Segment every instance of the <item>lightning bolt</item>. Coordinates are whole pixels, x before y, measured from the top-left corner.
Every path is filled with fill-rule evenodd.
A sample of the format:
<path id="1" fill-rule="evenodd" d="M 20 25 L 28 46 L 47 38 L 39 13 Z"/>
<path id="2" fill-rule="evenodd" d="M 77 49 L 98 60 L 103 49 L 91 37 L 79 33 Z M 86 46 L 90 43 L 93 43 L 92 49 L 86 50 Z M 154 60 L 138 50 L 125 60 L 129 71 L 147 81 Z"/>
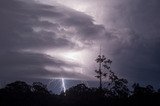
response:
<path id="1" fill-rule="evenodd" d="M 61 78 L 62 84 L 63 91 L 65 94 L 66 89 L 65 85 L 65 81 L 63 77 L 62 80 Z"/>

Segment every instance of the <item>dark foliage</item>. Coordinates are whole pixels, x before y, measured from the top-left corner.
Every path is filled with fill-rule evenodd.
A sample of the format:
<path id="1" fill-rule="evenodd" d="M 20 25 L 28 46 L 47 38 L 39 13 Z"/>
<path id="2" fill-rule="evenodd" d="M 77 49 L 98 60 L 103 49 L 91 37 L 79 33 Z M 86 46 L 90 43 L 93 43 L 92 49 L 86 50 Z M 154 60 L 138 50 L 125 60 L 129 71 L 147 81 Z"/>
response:
<path id="1" fill-rule="evenodd" d="M 60 95 L 56 95 L 51 92 L 47 90 L 46 85 L 43 84 L 39 82 L 36 82 L 31 85 L 29 85 L 26 83 L 21 81 L 17 81 L 6 85 L 6 87 L 0 89 L 0 106 L 55 106 L 53 105 L 60 106 L 67 106 L 65 105 L 74 106 L 87 106 L 94 105 L 101 106 L 99 105 L 116 106 L 129 106 L 150 105 L 160 105 L 160 94 L 159 90 L 155 91 L 153 87 L 150 85 L 143 87 L 138 84 L 137 83 L 133 84 L 133 91 L 129 91 L 126 84 L 127 84 L 127 80 L 123 79 L 119 79 L 112 71 L 110 74 L 111 83 L 109 83 L 109 87 L 101 90 L 101 92 L 99 88 L 89 88 L 84 84 L 79 84 L 73 87 L 69 88 L 66 92 L 67 93 L 61 93 Z"/>
<path id="2" fill-rule="evenodd" d="M 128 97 L 130 92 L 127 86 L 128 81 L 127 80 L 122 78 L 117 78 L 119 77 L 115 75 L 115 73 L 110 70 L 109 75 L 109 81 L 110 81 L 108 85 L 108 91 L 109 89 L 108 95 L 111 97 L 125 98 Z"/>

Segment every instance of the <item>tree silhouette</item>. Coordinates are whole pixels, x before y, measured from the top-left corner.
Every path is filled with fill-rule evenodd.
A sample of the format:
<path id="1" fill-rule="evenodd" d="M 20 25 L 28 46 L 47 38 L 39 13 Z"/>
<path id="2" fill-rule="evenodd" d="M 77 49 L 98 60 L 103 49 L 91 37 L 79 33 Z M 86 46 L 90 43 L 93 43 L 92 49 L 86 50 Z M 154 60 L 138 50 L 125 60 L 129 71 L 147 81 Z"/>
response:
<path id="1" fill-rule="evenodd" d="M 26 83 L 22 81 L 17 81 L 6 85 L 5 90 L 10 93 L 13 93 L 15 95 L 22 94 L 26 94 L 31 92 L 31 86 Z"/>
<path id="2" fill-rule="evenodd" d="M 107 75 L 107 71 L 110 70 L 110 66 L 112 62 L 110 59 L 106 59 L 106 57 L 104 55 L 100 56 L 102 55 L 98 55 L 98 58 L 97 56 L 96 61 L 99 65 L 99 69 L 97 70 L 95 70 L 95 71 L 97 75 L 98 76 L 94 76 L 99 79 L 99 88 L 101 91 L 102 87 L 102 79 L 106 77 Z M 102 65 L 105 69 L 105 70 L 102 70 Z M 108 70 L 106 70 L 106 69 L 107 69 Z"/>
<path id="3" fill-rule="evenodd" d="M 102 92 L 102 79 L 108 76 L 109 78 L 108 88 L 106 89 L 109 89 L 105 91 L 107 91 L 107 95 L 117 97 L 126 97 L 128 96 L 130 92 L 127 86 L 128 81 L 126 79 L 120 78 L 112 71 L 110 66 L 112 62 L 110 59 L 106 59 L 106 58 L 103 54 L 102 56 L 100 55 L 99 54 L 96 60 L 97 63 L 99 63 L 99 69 L 94 71 L 99 75 L 95 76 L 96 77 L 99 79 L 100 86 L 99 84 L 99 88 Z"/>
<path id="4" fill-rule="evenodd" d="M 88 87 L 84 84 L 79 84 L 70 88 L 66 91 L 66 95 L 62 95 L 50 94 L 45 85 L 39 82 L 36 82 L 31 85 L 29 85 L 26 83 L 21 81 L 17 81 L 6 85 L 6 87 L 0 89 L 0 106 L 55 106 L 53 105 L 60 106 L 72 105 L 81 106 L 88 106 L 93 105 L 102 106 L 106 105 L 111 106 L 121 106 L 119 105 L 126 106 L 130 106 L 151 105 L 155 105 L 159 106 L 160 104 L 160 94 L 159 90 L 155 91 L 151 85 L 143 86 L 145 87 L 138 85 L 140 84 L 136 83 L 133 85 L 134 91 L 133 89 L 133 94 L 129 95 L 128 96 L 127 80 L 119 77 L 115 75 L 115 73 L 109 70 L 108 74 L 110 83 L 108 89 L 102 89 L 102 91 L 108 90 L 105 92 L 101 92 L 104 94 L 106 93 L 110 95 L 108 96 L 103 96 L 99 95 L 99 88 L 90 88 Z"/>
<path id="5" fill-rule="evenodd" d="M 120 78 L 117 76 L 115 74 L 111 69 L 109 72 L 109 81 L 108 88 L 110 92 L 110 93 L 112 96 L 121 97 L 128 97 L 128 96 L 130 92 L 127 86 L 128 81 L 126 79 Z"/>
<path id="6" fill-rule="evenodd" d="M 88 94 L 90 90 L 88 87 L 87 88 L 85 84 L 79 84 L 75 86 L 70 88 L 66 91 L 66 95 L 69 96 L 84 96 Z"/>
<path id="7" fill-rule="evenodd" d="M 32 92 L 36 93 L 34 94 L 45 95 L 49 95 L 50 93 L 47 89 L 47 85 L 45 85 L 40 82 L 34 82 L 32 85 Z"/>
<path id="8" fill-rule="evenodd" d="M 144 96 L 151 95 L 155 92 L 153 87 L 150 85 L 148 85 L 145 87 L 140 86 L 138 83 L 134 83 L 132 86 L 134 90 L 133 91 L 133 96 L 138 96 L 139 97 Z"/>

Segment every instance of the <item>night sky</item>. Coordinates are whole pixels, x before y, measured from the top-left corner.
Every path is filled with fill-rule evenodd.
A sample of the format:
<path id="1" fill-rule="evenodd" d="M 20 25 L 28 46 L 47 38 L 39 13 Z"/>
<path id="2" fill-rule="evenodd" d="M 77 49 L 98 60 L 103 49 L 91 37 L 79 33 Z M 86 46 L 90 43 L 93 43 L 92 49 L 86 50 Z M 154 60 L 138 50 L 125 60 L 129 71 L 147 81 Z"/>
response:
<path id="1" fill-rule="evenodd" d="M 160 12 L 160 0 L 0 0 L 0 82 L 0 86 L 2 86 L 8 82 L 12 82 L 17 80 L 21 80 L 29 82 L 40 81 L 44 82 L 49 85 L 50 89 L 56 92 L 59 92 L 61 87 L 61 78 L 64 78 L 67 88 L 81 82 L 85 83 L 89 86 L 97 85 L 97 79 L 93 77 L 96 75 L 94 71 L 98 66 L 95 61 L 95 60 L 99 53 L 100 45 L 102 49 L 102 53 L 113 61 L 112 70 L 119 76 L 127 79 L 131 83 L 138 82 L 142 84 L 150 84 L 156 87 L 160 87 Z"/>

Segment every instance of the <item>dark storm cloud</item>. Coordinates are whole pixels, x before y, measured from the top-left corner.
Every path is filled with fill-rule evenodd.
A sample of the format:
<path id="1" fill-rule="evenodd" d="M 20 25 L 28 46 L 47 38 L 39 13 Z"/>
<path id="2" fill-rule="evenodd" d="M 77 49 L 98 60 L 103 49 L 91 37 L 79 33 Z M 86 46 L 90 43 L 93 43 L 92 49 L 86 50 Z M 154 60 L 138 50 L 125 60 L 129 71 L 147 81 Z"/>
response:
<path id="1" fill-rule="evenodd" d="M 40 16 L 55 17 L 59 17 L 61 13 L 52 12 L 48 10 L 49 11 L 46 10 L 52 7 L 48 6 L 37 4 L 33 2 L 28 2 L 13 0 L 10 1 L 6 0 L 2 0 L 0 4 L 0 24 L 1 22 L 0 31 L 0 58 L 1 56 L 0 63 L 0 78 L 3 79 L 12 79 L 28 77 L 48 76 L 51 75 L 55 77 L 59 77 L 54 75 L 54 72 L 50 72 L 45 69 L 44 68 L 45 65 L 51 65 L 57 67 L 65 66 L 69 66 L 78 67 L 73 64 L 68 64 L 63 61 L 61 61 L 57 59 L 49 58 L 47 55 L 39 53 L 40 54 L 33 53 L 23 52 L 20 50 L 31 49 L 44 49 L 44 50 L 48 48 L 58 48 L 60 47 L 65 48 L 65 47 L 74 45 L 74 44 L 66 39 L 60 38 L 56 38 L 56 34 L 53 32 L 42 30 L 36 33 L 33 29 L 34 26 L 37 26 L 46 28 L 50 27 L 54 29 L 55 31 L 58 26 L 59 25 L 45 21 L 40 21 L 39 18 Z"/>
<path id="2" fill-rule="evenodd" d="M 14 77 L 19 78 L 29 77 L 27 78 L 35 77 L 40 78 L 49 77 L 47 78 L 53 77 L 57 77 L 55 78 L 62 76 L 60 75 L 65 75 L 70 76 L 75 75 L 80 76 L 75 73 L 66 73 L 65 71 L 57 72 L 57 70 L 49 71 L 43 68 L 47 65 L 51 65 L 52 67 L 56 67 L 57 69 L 61 67 L 61 66 L 70 67 L 70 66 L 75 67 L 73 66 L 78 67 L 78 65 L 77 64 L 73 64 L 67 63 L 63 61 L 61 61 L 57 59 L 44 54 L 33 53 L 13 52 L 8 52 L 4 53 L 1 53 L 0 56 L 0 63 L 1 71 L 0 78 L 2 79 L 7 77 L 9 79 L 13 79 Z"/>
<path id="3" fill-rule="evenodd" d="M 4 79 L 8 80 L 13 79 L 31 77 L 49 77 L 47 76 L 57 77 L 62 76 L 72 78 L 82 78 L 81 74 L 72 72 L 68 72 L 61 67 L 71 67 L 76 68 L 81 66 L 79 64 L 62 61 L 62 59 L 56 57 L 52 57 L 52 58 L 47 55 L 42 53 L 41 50 L 46 50 L 50 49 L 54 50 L 60 48 L 65 48 L 63 49 L 70 48 L 70 49 L 75 48 L 82 49 L 76 43 L 70 40 L 74 36 L 80 39 L 87 40 L 93 40 L 97 38 L 97 35 L 103 34 L 105 29 L 102 25 L 94 25 L 92 17 L 85 14 L 65 7 L 59 6 L 52 6 L 46 5 L 36 2 L 32 0 L 27 1 L 21 0 L 1 0 L 0 3 L 0 49 L 0 79 Z M 44 66 L 51 66 L 55 68 L 52 71 L 48 71 Z M 70 30 L 66 30 L 64 29 L 74 28 L 74 31 Z M 39 53 L 35 53 L 35 51 L 39 51 Z M 63 31 L 65 32 L 63 35 Z"/>
<path id="4" fill-rule="evenodd" d="M 159 62 L 160 56 L 159 57 L 160 51 L 160 45 L 159 47 L 160 41 L 160 13 L 159 15 L 160 7 L 160 1 L 158 0 L 152 0 L 148 1 L 144 0 L 123 0 L 122 2 L 116 3 L 118 4 L 114 7 L 113 12 L 111 16 L 114 17 L 109 21 L 113 23 L 118 29 L 112 33 L 112 34 L 117 36 L 115 41 L 111 43 L 113 44 L 112 48 L 112 54 L 114 59 L 114 63 L 116 68 L 115 70 L 118 70 L 118 73 L 132 81 L 140 82 L 144 83 L 148 83 L 157 85 L 158 82 L 159 84 L 160 78 L 160 60 Z"/>
<path id="5" fill-rule="evenodd" d="M 54 32 L 50 32 L 44 31 L 43 30 L 39 32 L 34 32 L 33 27 L 37 25 L 37 26 L 44 27 L 50 27 L 50 26 L 55 29 L 52 30 L 57 30 L 55 26 L 58 26 L 55 24 L 44 21 L 42 22 L 39 20 L 40 16 L 52 16 L 49 14 L 53 14 L 53 16 L 57 16 L 57 12 L 56 14 L 53 12 L 45 10 L 46 9 L 48 9 L 47 6 L 40 5 L 36 4 L 33 4 L 31 5 L 35 7 L 30 8 L 30 5 L 22 2 L 16 1 L 17 0 L 13 1 L 10 2 L 14 5 L 13 6 L 5 0 L 6 1 L 2 1 L 1 5 L 1 27 L 0 29 L 1 39 L 4 39 L 0 42 L 1 44 L 1 48 L 7 49 L 5 48 L 13 49 L 20 47 L 18 48 L 30 48 L 37 47 L 41 48 L 48 47 L 61 47 L 65 45 L 72 45 L 74 44 L 66 39 L 60 38 L 56 38 L 56 36 Z M 9 7 L 11 8 L 6 8 Z"/>
<path id="6" fill-rule="evenodd" d="M 79 35 L 82 40 L 93 40 L 100 39 L 104 37 L 106 30 L 105 32 L 105 27 L 102 25 L 96 25 L 92 22 L 95 21 L 90 17 L 92 16 L 89 16 L 83 13 L 79 12 L 74 11 L 76 12 L 74 14 L 72 13 L 73 14 L 72 17 L 66 17 L 63 22 L 64 22 L 64 25 L 76 28 L 77 34 L 78 35 Z M 67 10 L 66 8 L 65 10 Z"/>

